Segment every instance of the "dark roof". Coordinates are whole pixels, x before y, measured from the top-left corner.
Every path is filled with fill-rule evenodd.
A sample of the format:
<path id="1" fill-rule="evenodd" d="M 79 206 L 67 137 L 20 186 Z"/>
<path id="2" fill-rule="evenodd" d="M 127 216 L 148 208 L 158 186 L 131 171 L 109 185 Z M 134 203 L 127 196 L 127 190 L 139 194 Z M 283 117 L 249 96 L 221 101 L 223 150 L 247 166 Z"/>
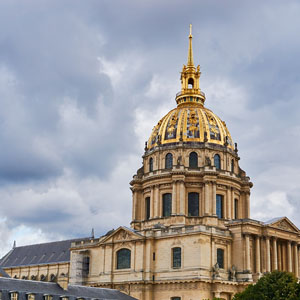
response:
<path id="1" fill-rule="evenodd" d="M 124 294 L 116 290 L 100 288 L 93 288 L 81 286 L 75 286 L 69 285 L 67 290 L 62 289 L 59 285 L 55 283 L 35 281 L 28 280 L 24 280 L 9 278 L 0 278 L 0 291 L 2 291 L 2 296 L 3 300 L 9 300 L 8 293 L 13 291 L 18 292 L 22 295 L 29 293 L 35 293 L 38 300 L 42 295 L 47 294 L 54 296 L 67 296 L 71 298 L 77 298 L 79 297 L 87 299 L 90 298 L 102 300 L 114 299 L 115 300 L 121 299 L 122 300 L 137 300 L 130 296 Z M 58 297 L 53 297 L 53 299 L 58 299 Z"/>
<path id="2" fill-rule="evenodd" d="M 59 241 L 39 244 L 17 247 L 14 248 L 3 257 L 0 261 L 0 267 L 5 268 L 24 266 L 56 263 L 69 262 L 70 260 L 70 251 L 71 243 L 77 241 L 84 240 L 88 240 L 87 239 L 76 239 Z"/>
<path id="3" fill-rule="evenodd" d="M 274 218 L 273 218 L 263 223 L 267 225 L 277 222 L 278 221 L 280 221 L 278 220 L 285 218 L 283 217 L 276 217 Z"/>

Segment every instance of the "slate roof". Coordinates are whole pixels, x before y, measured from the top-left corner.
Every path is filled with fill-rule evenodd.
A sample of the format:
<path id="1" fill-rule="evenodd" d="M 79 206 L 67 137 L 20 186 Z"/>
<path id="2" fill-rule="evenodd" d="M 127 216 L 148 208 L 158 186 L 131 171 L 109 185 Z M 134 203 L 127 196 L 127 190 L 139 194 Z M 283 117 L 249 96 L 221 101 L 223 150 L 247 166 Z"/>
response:
<path id="1" fill-rule="evenodd" d="M 36 265 L 57 263 L 70 262 L 70 251 L 71 243 L 82 240 L 88 240 L 88 238 L 84 239 L 76 239 L 59 241 L 32 245 L 16 247 L 6 254 L 0 261 L 0 267 L 5 268 L 24 266 Z"/>
<path id="2" fill-rule="evenodd" d="M 265 222 L 263 223 L 267 225 L 268 225 L 280 220 L 281 219 L 285 218 L 283 217 L 274 217 L 276 218 L 272 218 L 272 219 Z"/>
<path id="3" fill-rule="evenodd" d="M 26 293 L 35 293 L 35 300 L 43 300 L 43 295 L 47 294 L 53 296 L 53 300 L 60 300 L 59 296 L 67 296 L 71 300 L 78 298 L 92 299 L 107 300 L 137 300 L 137 299 L 122 293 L 116 290 L 100 288 L 93 288 L 81 286 L 75 286 L 69 285 L 67 290 L 62 289 L 59 285 L 55 283 L 26 280 L 23 280 L 11 278 L 0 278 L 0 290 L 2 293 L 2 300 L 9 300 L 9 292 L 15 291 L 19 293 L 19 300 L 26 299 Z"/>

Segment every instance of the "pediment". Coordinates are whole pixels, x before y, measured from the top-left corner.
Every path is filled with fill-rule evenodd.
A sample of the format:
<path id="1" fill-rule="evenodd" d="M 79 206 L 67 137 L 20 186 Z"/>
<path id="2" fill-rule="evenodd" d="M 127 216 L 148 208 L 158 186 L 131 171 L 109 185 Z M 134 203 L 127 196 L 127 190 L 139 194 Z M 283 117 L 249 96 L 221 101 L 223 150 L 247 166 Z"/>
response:
<path id="1" fill-rule="evenodd" d="M 144 238 L 143 236 L 137 233 L 126 227 L 119 227 L 119 228 L 106 237 L 105 239 L 100 242 L 103 243 L 122 242 L 126 241 L 139 240 Z"/>
<path id="2" fill-rule="evenodd" d="M 271 226 L 280 229 L 297 233 L 299 232 L 299 230 L 287 217 L 283 217 L 270 222 L 266 225 Z"/>

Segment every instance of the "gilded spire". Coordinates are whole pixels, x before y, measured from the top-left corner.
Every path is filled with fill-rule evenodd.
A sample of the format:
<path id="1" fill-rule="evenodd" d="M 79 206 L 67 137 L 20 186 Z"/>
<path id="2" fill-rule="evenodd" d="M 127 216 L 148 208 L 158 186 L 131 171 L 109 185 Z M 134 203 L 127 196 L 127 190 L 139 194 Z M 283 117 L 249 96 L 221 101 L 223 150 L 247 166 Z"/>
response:
<path id="1" fill-rule="evenodd" d="M 188 58 L 187 68 L 188 67 L 194 67 L 193 55 L 192 42 L 192 24 L 190 24 L 190 28 L 189 41 Z"/>
<path id="2" fill-rule="evenodd" d="M 181 92 L 177 93 L 176 98 L 177 105 L 185 104 L 189 103 L 193 103 L 193 105 L 203 105 L 205 101 L 205 94 L 200 90 L 199 81 L 201 73 L 200 70 L 200 66 L 195 67 L 193 58 L 192 39 L 192 26 L 190 23 L 189 43 L 188 56 L 188 60 L 187 65 L 183 65 L 180 78 L 181 82 Z"/>

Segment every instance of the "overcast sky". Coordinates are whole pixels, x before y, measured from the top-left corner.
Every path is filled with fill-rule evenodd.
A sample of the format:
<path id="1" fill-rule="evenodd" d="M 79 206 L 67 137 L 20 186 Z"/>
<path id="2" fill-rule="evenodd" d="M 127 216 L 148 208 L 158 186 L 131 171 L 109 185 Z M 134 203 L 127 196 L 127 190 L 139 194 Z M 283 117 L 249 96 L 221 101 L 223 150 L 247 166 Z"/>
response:
<path id="1" fill-rule="evenodd" d="M 260 220 L 287 215 L 299 228 L 300 190 L 300 120 L 300 1 L 211 1 L 200 1 L 80 0 L 0 0 L 0 222 L 0 255 L 11 248 L 14 239 L 20 245 L 59 239 L 89 236 L 93 226 L 97 236 L 121 225 L 129 226 L 131 218 L 131 195 L 129 181 L 141 164 L 144 144 L 159 119 L 175 106 L 174 96 L 180 89 L 179 73 L 187 59 L 189 23 L 193 24 L 194 62 L 201 65 L 200 87 L 206 94 L 206 105 L 226 122 L 234 141 L 238 143 L 241 167 L 247 172 L 254 184 L 251 196 L 251 217 Z"/>

